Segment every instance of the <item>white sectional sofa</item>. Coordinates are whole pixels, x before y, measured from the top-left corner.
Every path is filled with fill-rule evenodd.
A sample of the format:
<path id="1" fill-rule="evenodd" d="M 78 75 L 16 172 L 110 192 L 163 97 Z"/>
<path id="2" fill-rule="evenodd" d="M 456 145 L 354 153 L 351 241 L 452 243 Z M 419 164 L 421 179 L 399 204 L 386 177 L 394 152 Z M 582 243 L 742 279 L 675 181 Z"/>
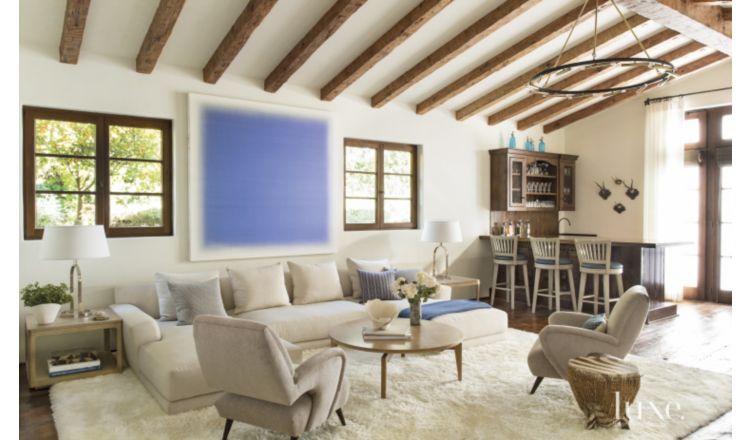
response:
<path id="1" fill-rule="evenodd" d="M 153 283 L 137 285 L 123 286 L 115 288 L 115 304 L 110 307 L 123 318 L 123 333 L 126 359 L 130 367 L 166 413 L 171 414 L 212 405 L 219 393 L 207 385 L 203 377 L 196 354 L 192 325 L 177 326 L 175 321 L 160 321 L 157 295 Z M 367 317 L 364 306 L 351 297 L 351 284 L 346 271 L 338 271 L 345 296 L 343 300 L 329 301 L 312 304 L 281 306 L 233 315 L 234 301 L 230 280 L 225 277 L 221 279 L 221 295 L 229 316 L 261 322 L 270 326 L 286 341 L 286 347 L 294 362 L 300 362 L 303 349 L 330 345 L 328 333 L 331 328 L 342 323 Z M 499 309 L 481 309 L 441 316 L 434 320 L 458 327 L 464 334 L 464 346 L 493 341 L 507 329 L 507 315 Z M 450 288 L 442 285 L 436 301 L 450 299 Z M 287 290 L 292 293 L 291 278 L 286 273 Z M 403 308 L 408 307 L 408 303 L 402 299 Z"/>

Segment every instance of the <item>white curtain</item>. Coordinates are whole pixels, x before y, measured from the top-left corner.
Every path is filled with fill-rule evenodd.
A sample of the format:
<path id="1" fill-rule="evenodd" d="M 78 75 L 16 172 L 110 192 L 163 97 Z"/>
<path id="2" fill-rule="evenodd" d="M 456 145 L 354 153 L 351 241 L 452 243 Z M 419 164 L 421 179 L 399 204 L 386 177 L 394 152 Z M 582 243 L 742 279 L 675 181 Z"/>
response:
<path id="1" fill-rule="evenodd" d="M 643 195 L 644 199 L 644 237 L 646 241 L 664 243 L 684 241 L 686 239 L 683 218 L 686 203 L 683 130 L 685 109 L 682 98 L 674 98 L 669 100 L 652 103 L 646 107 L 645 142 L 645 162 Z M 681 249 L 667 248 L 665 294 L 667 300 L 676 301 L 682 299 L 682 287 L 680 270 L 685 270 Z"/>

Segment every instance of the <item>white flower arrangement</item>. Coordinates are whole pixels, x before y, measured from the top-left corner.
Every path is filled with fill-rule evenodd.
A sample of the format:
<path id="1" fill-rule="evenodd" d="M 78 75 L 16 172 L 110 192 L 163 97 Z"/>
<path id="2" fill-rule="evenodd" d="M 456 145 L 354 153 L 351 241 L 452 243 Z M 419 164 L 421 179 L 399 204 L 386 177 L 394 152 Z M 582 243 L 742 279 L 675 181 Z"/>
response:
<path id="1" fill-rule="evenodd" d="M 402 297 L 407 299 L 411 303 L 424 302 L 436 293 L 439 285 L 435 278 L 424 272 L 418 272 L 416 275 L 416 282 L 408 282 L 404 277 L 400 277 L 394 281 L 392 287 L 393 291 Z"/>

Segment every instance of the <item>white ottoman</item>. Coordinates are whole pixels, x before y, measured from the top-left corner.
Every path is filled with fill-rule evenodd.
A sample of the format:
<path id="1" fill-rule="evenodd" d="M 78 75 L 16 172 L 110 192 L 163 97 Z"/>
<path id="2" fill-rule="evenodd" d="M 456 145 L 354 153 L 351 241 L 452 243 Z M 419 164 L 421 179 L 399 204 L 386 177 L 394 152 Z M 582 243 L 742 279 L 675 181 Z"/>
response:
<path id="1" fill-rule="evenodd" d="M 457 313 L 443 315 L 433 319 L 433 321 L 451 325 L 461 330 L 464 335 L 464 347 L 491 342 L 497 338 L 508 329 L 508 320 L 506 312 L 493 308 L 486 309 L 480 309 Z"/>

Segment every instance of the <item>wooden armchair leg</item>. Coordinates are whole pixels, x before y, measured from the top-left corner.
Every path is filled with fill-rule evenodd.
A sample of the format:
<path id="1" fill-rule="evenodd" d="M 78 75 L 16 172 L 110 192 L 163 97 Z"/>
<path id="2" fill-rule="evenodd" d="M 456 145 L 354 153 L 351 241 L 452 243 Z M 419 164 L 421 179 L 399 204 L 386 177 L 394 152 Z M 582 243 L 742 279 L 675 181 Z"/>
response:
<path id="1" fill-rule="evenodd" d="M 336 410 L 336 413 L 340 421 L 343 426 L 346 426 L 346 423 L 342 408 L 340 408 Z"/>
<path id="2" fill-rule="evenodd" d="M 227 440 L 230 431 L 233 423 L 233 419 L 226 419 L 223 435 L 222 440 Z"/>
<path id="3" fill-rule="evenodd" d="M 537 377 L 530 392 L 530 394 L 534 394 L 537 389 L 541 383 L 543 379 L 543 377 Z"/>

